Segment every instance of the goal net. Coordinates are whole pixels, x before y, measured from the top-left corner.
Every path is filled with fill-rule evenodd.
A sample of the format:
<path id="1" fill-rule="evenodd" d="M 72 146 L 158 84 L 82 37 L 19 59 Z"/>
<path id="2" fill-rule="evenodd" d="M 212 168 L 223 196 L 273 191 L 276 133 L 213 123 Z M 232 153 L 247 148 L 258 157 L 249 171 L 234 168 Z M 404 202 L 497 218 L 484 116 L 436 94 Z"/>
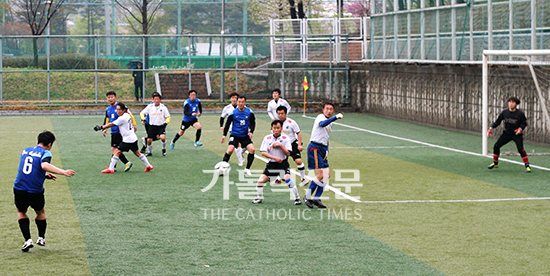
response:
<path id="1" fill-rule="evenodd" d="M 482 154 L 487 155 L 489 151 L 487 132 L 490 125 L 498 116 L 503 109 L 507 108 L 507 99 L 511 96 L 519 97 L 521 104 L 517 107 L 525 112 L 528 120 L 528 129 L 525 133 L 525 139 L 541 143 L 548 143 L 550 139 L 550 119 L 548 109 L 550 105 L 550 50 L 484 50 L 483 55 L 482 126 Z M 504 126 L 500 126 L 495 133 L 498 137 Z"/>

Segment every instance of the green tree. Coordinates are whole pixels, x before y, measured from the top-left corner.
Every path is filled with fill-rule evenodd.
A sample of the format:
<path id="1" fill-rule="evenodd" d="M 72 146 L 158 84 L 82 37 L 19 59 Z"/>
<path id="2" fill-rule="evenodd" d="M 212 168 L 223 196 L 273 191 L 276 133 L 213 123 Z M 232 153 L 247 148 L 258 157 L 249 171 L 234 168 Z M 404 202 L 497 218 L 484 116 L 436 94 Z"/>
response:
<path id="1" fill-rule="evenodd" d="M 50 0 L 45 1 L 39 0 L 16 0 L 16 6 L 18 9 L 18 13 L 22 14 L 25 21 L 29 26 L 33 36 L 33 66 L 38 68 L 38 43 L 37 45 L 38 36 L 42 35 L 52 21 L 56 17 L 62 6 L 65 0 L 56 0 L 58 1 Z"/>

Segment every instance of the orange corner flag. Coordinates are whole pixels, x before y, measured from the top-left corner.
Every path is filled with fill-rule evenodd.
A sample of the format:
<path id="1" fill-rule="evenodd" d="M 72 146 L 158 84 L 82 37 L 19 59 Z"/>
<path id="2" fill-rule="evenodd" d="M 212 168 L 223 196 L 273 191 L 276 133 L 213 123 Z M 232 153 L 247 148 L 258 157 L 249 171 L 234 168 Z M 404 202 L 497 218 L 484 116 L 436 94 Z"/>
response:
<path id="1" fill-rule="evenodd" d="M 309 89 L 308 80 L 307 82 L 307 78 L 306 76 L 304 77 L 303 86 L 304 90 L 308 90 Z"/>

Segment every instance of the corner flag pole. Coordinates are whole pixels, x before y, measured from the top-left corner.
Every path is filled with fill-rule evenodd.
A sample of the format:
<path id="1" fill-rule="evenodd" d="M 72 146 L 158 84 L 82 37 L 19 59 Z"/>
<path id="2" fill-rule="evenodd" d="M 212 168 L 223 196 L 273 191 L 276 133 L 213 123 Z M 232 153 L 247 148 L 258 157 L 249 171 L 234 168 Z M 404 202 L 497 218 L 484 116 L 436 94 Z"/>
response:
<path id="1" fill-rule="evenodd" d="M 303 116 L 305 116 L 306 110 L 306 93 L 309 87 L 307 80 L 307 79 L 306 75 L 304 78 L 303 85 L 304 90 L 303 107 Z"/>

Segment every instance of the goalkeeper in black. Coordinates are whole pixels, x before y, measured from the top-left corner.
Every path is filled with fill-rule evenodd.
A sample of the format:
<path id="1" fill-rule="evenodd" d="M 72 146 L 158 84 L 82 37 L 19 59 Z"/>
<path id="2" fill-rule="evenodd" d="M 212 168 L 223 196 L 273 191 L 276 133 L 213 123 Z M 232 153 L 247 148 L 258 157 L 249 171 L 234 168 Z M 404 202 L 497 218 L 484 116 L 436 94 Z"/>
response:
<path id="1" fill-rule="evenodd" d="M 523 132 L 527 124 L 527 120 L 525 114 L 522 110 L 517 109 L 517 105 L 520 105 L 520 100 L 516 97 L 513 96 L 508 99 L 508 109 L 503 110 L 495 121 L 488 130 L 488 135 L 492 137 L 492 132 L 493 128 L 498 127 L 504 120 L 504 130 L 502 134 L 494 145 L 493 148 L 493 163 L 487 167 L 489 169 L 498 168 L 498 161 L 500 153 L 500 148 L 512 140 L 516 143 L 517 149 L 523 160 L 526 168 L 525 172 L 529 173 L 531 170 L 527 155 L 523 145 Z"/>

